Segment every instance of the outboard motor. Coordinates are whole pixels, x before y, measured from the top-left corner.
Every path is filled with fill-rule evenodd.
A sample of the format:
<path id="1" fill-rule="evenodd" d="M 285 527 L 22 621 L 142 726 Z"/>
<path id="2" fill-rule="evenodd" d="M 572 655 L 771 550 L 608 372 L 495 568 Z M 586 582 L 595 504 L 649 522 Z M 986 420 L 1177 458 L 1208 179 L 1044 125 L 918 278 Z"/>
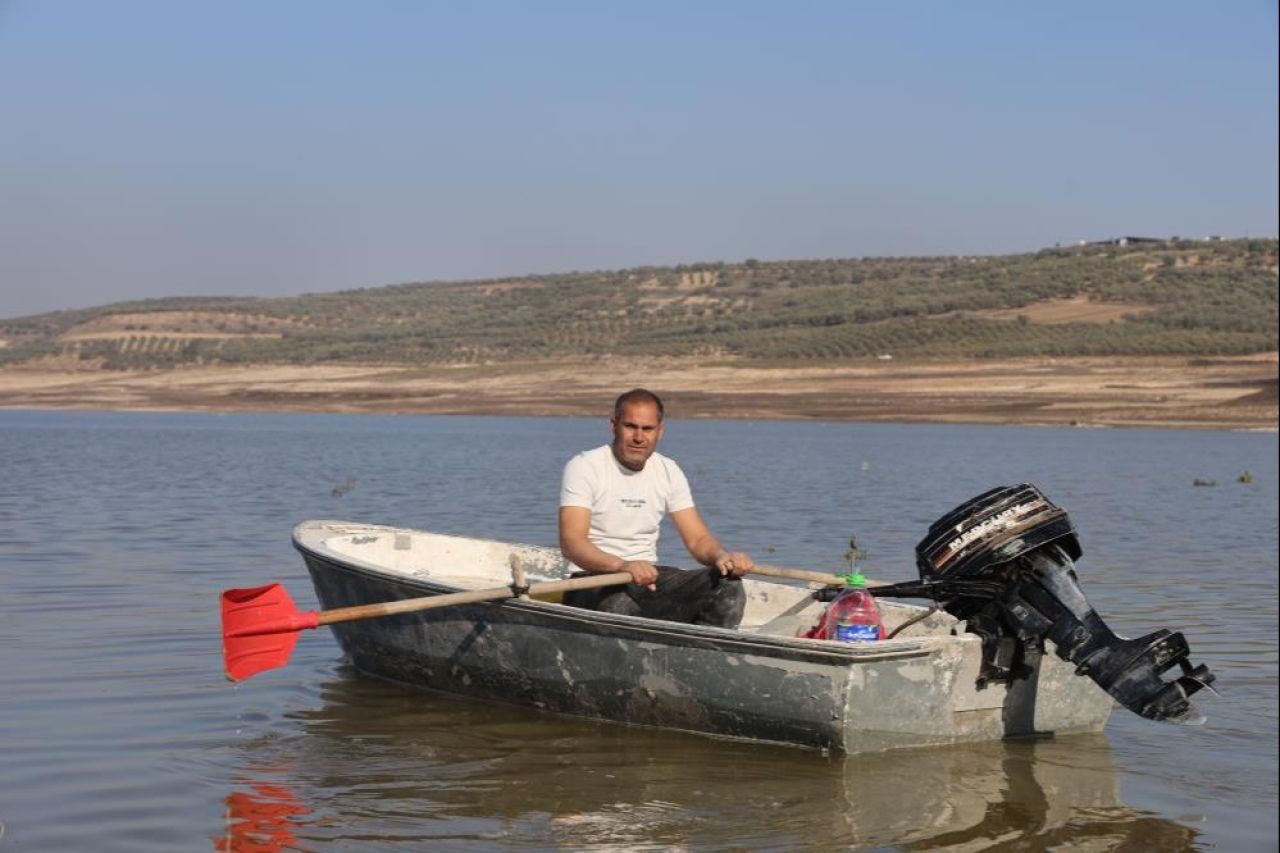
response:
<path id="1" fill-rule="evenodd" d="M 1207 665 L 1192 666 L 1185 636 L 1162 629 L 1132 641 L 1115 634 L 1091 606 L 1078 585 L 1074 565 L 1082 551 L 1067 512 L 1053 504 L 1032 484 L 995 488 L 959 506 L 933 524 L 916 549 L 920 581 L 870 588 L 875 596 L 931 598 L 982 638 L 984 656 L 978 685 L 1024 677 L 1030 671 L 1022 661 L 1027 647 L 1051 639 L 1060 657 L 1077 665 L 1076 674 L 1089 676 L 1121 705 L 1148 719 L 1187 724 L 1203 723 L 1205 717 L 1188 701 L 1190 696 L 1215 680 Z M 1167 682 L 1161 675 L 1177 665 L 1181 674 Z"/>

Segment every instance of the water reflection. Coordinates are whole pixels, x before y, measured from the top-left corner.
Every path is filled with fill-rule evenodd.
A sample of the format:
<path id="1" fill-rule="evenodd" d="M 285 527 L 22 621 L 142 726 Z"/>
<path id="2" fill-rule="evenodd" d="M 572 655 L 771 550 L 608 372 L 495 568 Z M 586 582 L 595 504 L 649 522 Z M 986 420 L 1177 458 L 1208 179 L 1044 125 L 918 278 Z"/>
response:
<path id="1" fill-rule="evenodd" d="M 782 849 L 888 847 L 913 850 L 1062 849 L 1097 850 L 1194 850 L 1198 830 L 1125 806 L 1107 738 L 1094 735 L 843 757 L 580 721 L 398 688 L 343 671 L 320 687 L 320 706 L 291 715 L 299 734 L 246 744 L 246 762 L 286 768 L 263 773 L 254 783 L 239 786 L 242 831 L 215 850 L 252 851 L 322 846 L 328 849 L 409 849 L 434 841 L 577 848 L 599 846 L 618 850 L 746 847 Z"/>
<path id="2" fill-rule="evenodd" d="M 310 811 L 298 798 L 293 789 L 286 785 L 251 781 L 243 784 L 226 797 L 226 834 L 213 839 L 213 849 L 222 853 L 276 853 L 283 850 L 296 849 L 298 843 L 293 829 Z"/>

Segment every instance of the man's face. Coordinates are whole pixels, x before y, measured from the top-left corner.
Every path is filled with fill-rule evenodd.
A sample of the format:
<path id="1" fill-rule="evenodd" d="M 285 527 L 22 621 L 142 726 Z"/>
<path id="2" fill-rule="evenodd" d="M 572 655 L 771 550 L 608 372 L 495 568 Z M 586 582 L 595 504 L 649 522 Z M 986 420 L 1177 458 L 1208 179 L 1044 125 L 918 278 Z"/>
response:
<path id="1" fill-rule="evenodd" d="M 663 424 L 659 417 L 657 406 L 650 402 L 639 401 L 624 404 L 620 417 L 611 418 L 611 423 L 614 438 L 612 446 L 614 456 L 622 465 L 632 470 L 640 471 L 654 451 L 663 433 Z"/>

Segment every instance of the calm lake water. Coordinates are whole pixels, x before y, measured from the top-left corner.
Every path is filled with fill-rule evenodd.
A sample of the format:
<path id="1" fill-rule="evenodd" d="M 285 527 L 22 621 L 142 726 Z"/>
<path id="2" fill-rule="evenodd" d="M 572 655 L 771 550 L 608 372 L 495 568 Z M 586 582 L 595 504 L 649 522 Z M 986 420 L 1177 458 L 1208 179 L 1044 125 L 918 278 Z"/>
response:
<path id="1" fill-rule="evenodd" d="M 663 446 L 688 472 L 699 504 L 720 538 L 780 564 L 838 570 L 851 532 L 868 551 L 867 574 L 890 581 L 915 578 L 913 547 L 931 522 L 960 502 L 995 485 L 1031 481 L 1070 511 L 1082 537 L 1081 585 L 1112 627 L 1131 636 L 1165 626 L 1185 631 L 1197 662 L 1209 662 L 1225 695 L 1196 700 L 1210 720 L 1200 729 L 1157 725 L 1118 710 L 1103 735 L 842 757 L 574 720 L 417 692 L 363 678 L 346 666 L 328 631 L 306 632 L 289 665 L 235 686 L 222 678 L 217 601 L 221 589 L 282 580 L 304 608 L 316 606 L 309 580 L 288 539 L 292 526 L 310 517 L 362 520 L 517 541 L 554 543 L 559 470 L 572 453 L 608 440 L 605 419 L 8 412 L 0 413 L 0 851 L 293 850 L 554 850 L 889 849 L 1275 850 L 1277 842 L 1277 442 L 1275 434 L 798 423 L 674 421 Z M 665 532 L 663 558 L 687 565 L 672 530 Z"/>

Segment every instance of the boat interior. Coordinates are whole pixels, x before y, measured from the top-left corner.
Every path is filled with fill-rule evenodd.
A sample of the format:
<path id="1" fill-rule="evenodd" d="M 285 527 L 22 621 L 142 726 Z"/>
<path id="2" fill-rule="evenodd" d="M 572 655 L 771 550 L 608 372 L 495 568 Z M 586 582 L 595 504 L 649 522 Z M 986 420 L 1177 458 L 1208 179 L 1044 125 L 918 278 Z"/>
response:
<path id="1" fill-rule="evenodd" d="M 384 573 L 428 581 L 460 590 L 486 589 L 513 584 L 514 565 L 521 568 L 529 584 L 566 579 L 576 570 L 556 549 L 395 528 L 332 522 L 310 522 L 294 534 L 303 546 L 322 553 L 329 552 L 342 561 Z M 743 580 L 747 595 L 747 606 L 739 630 L 782 637 L 800 637 L 817 623 L 828 605 L 814 596 L 819 584 L 749 576 Z M 887 640 L 950 635 L 957 624 L 955 618 L 940 610 L 886 599 L 877 599 Z M 538 594 L 535 589 L 531 598 L 549 604 L 561 604 L 561 593 Z"/>

